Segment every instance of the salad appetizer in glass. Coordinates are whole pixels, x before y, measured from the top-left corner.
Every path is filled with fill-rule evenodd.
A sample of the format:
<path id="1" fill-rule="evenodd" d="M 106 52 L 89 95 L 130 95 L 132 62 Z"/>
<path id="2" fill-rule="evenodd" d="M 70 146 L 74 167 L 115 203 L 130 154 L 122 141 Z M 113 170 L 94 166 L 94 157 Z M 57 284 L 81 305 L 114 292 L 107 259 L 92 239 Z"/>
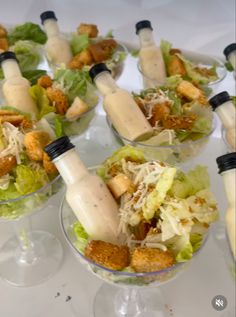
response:
<path id="1" fill-rule="evenodd" d="M 130 144 L 139 148 L 143 149 L 147 157 L 152 159 L 154 158 L 173 163 L 183 162 L 197 155 L 204 145 L 214 129 L 213 118 L 213 113 L 210 105 L 203 90 L 189 82 L 181 78 L 180 74 L 168 78 L 166 85 L 156 88 L 149 88 L 137 93 L 133 93 L 133 97 L 137 104 L 153 128 L 153 135 L 146 140 L 138 141 L 132 141 L 126 138 L 111 126 L 115 134 L 126 144 Z"/>
<path id="2" fill-rule="evenodd" d="M 209 178 L 206 167 L 198 166 L 186 173 L 175 167 L 157 160 L 147 161 L 142 151 L 129 145 L 119 149 L 98 168 L 97 173 L 107 185 L 118 205 L 119 222 L 117 230 L 118 243 L 114 243 L 113 236 L 110 242 L 91 238 L 85 230 L 65 200 L 62 202 L 61 215 L 62 227 L 68 242 L 80 260 L 88 269 L 107 282 L 125 286 L 140 286 L 159 285 L 171 279 L 177 275 L 204 244 L 210 224 L 218 219 L 218 212 L 215 199 L 210 190 Z M 122 288 L 121 295 L 114 296 L 115 290 L 110 287 L 110 294 L 106 292 L 108 288 L 103 286 L 96 296 L 94 310 L 98 309 L 98 304 L 105 301 L 111 310 L 121 316 L 122 307 L 130 310 L 130 301 L 135 313 L 141 308 L 136 288 Z M 122 301 L 118 300 L 118 296 L 122 296 Z M 109 300 L 116 303 L 109 305 Z M 104 228 L 109 220 L 108 218 Z"/>
<path id="3" fill-rule="evenodd" d="M 59 267 L 62 259 L 63 252 L 59 241 L 51 234 L 47 232 L 37 230 L 32 230 L 30 220 L 31 216 L 37 212 L 47 208 L 49 210 L 49 204 L 54 195 L 56 195 L 62 187 L 61 179 L 55 167 L 43 149 L 46 144 L 52 141 L 51 136 L 46 132 L 38 129 L 34 130 L 34 126 L 33 122 L 27 114 L 14 110 L 5 108 L 0 110 L 0 222 L 10 222 L 15 232 L 15 236 L 6 241 L 0 249 L 1 259 L 0 264 L 1 278 L 16 286 L 31 286 L 40 283 L 55 273 Z"/>
<path id="4" fill-rule="evenodd" d="M 101 62 L 105 62 L 112 71 L 114 77 L 117 78 L 121 73 L 124 66 L 123 62 L 126 56 L 126 50 L 123 45 L 119 44 L 116 40 L 114 40 L 111 31 L 106 37 L 98 36 L 99 31 L 96 25 L 92 24 L 81 23 L 77 28 L 77 32 L 65 35 L 60 32 L 56 16 L 53 11 L 45 11 L 40 15 L 42 23 L 44 26 L 47 36 L 47 41 L 45 46 L 45 50 L 50 64 L 55 68 L 59 68 L 63 65 L 73 70 L 80 70 L 84 69 L 88 70 L 92 65 Z"/>
<path id="5" fill-rule="evenodd" d="M 160 48 L 155 44 L 151 22 L 147 20 L 143 20 L 138 22 L 135 26 L 137 35 L 139 36 L 140 46 L 138 51 L 132 54 L 139 57 L 138 68 L 142 75 L 144 88 L 150 88 L 163 85 L 167 77 L 176 75 L 180 75 L 184 79 L 196 85 L 210 85 L 215 84 L 223 79 L 227 73 L 223 63 L 219 59 L 205 55 L 183 50 L 172 48 L 172 44 L 165 40 L 161 40 Z"/>
<path id="6" fill-rule="evenodd" d="M 7 28 L 0 24 L 0 52 L 7 51 L 9 50 L 14 52 L 18 60 L 21 71 L 24 77 L 28 79 L 32 85 L 36 83 L 38 77 L 46 73 L 46 69 L 37 69 L 42 67 L 43 59 L 43 55 L 42 46 L 46 41 L 46 36 L 45 32 L 41 29 L 39 25 L 31 22 L 27 22 L 16 26 L 12 28 Z M 3 79 L 3 73 L 0 68 L 0 79 Z"/>

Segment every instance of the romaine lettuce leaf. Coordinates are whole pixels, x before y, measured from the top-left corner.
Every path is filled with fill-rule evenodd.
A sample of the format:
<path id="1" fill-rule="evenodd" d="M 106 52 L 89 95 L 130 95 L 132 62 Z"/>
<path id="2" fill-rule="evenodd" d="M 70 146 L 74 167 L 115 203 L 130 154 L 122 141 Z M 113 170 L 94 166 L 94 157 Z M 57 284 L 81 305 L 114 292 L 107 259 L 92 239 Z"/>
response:
<path id="1" fill-rule="evenodd" d="M 47 73 L 46 70 L 36 69 L 35 70 L 31 70 L 23 71 L 22 72 L 23 77 L 29 80 L 31 84 L 31 85 L 35 85 L 37 84 L 37 80 L 44 75 L 48 74 Z"/>
<path id="2" fill-rule="evenodd" d="M 194 195 L 187 198 L 187 202 L 188 202 L 191 209 L 192 214 L 199 222 L 209 224 L 217 220 L 218 220 L 219 215 L 216 201 L 212 193 L 208 189 L 204 189 L 200 191 L 199 191 Z"/>
<path id="3" fill-rule="evenodd" d="M 55 71 L 54 80 L 62 89 L 66 94 L 68 98 L 70 103 L 72 103 L 76 96 L 80 97 L 84 101 L 92 108 L 98 101 L 98 97 L 96 93 L 96 89 L 93 85 L 90 77 L 88 71 L 82 70 L 59 69 Z"/>
<path id="4" fill-rule="evenodd" d="M 19 165 L 16 167 L 15 174 L 16 172 L 15 186 L 17 190 L 21 195 L 25 195 L 33 192 L 39 189 L 43 186 L 47 184 L 49 181 L 48 177 L 44 169 L 39 167 L 36 169 L 34 169 L 28 166 L 23 165 Z"/>
<path id="5" fill-rule="evenodd" d="M 192 170 L 187 173 L 181 172 L 183 171 L 178 171 L 174 180 L 171 188 L 169 192 L 169 194 L 180 198 L 185 198 L 193 195 L 197 193 L 198 191 L 209 188 L 210 184 L 209 177 L 207 170 L 207 168 L 203 166 L 196 166 L 194 170 Z"/>
<path id="6" fill-rule="evenodd" d="M 183 61 L 187 74 L 187 75 L 194 83 L 199 84 L 207 84 L 211 82 L 216 81 L 218 78 L 218 76 L 216 72 L 216 67 L 213 65 L 209 70 L 211 73 L 211 75 L 204 75 L 198 71 L 197 72 L 196 65 L 195 65 L 190 61 L 185 58 L 182 54 L 178 54 L 178 57 Z"/>
<path id="7" fill-rule="evenodd" d="M 143 207 L 143 215 L 146 220 L 148 220 L 152 219 L 155 213 L 159 208 L 164 201 L 167 193 L 170 188 L 171 188 L 176 172 L 176 168 L 169 167 L 164 170 L 161 175 L 159 180 L 158 181 L 154 190 L 148 195 L 144 206 Z"/>
<path id="8" fill-rule="evenodd" d="M 88 235 L 81 224 L 79 222 L 75 222 L 73 225 L 73 231 L 77 239 L 77 241 L 75 243 L 76 248 L 77 248 L 83 253 L 86 246 L 87 245 L 89 236 Z"/>
<path id="9" fill-rule="evenodd" d="M 193 252 L 196 252 L 201 246 L 203 238 L 203 235 L 199 233 L 191 233 L 190 236 L 190 242 L 192 246 L 193 250 Z"/>
<path id="10" fill-rule="evenodd" d="M 172 44 L 171 43 L 167 41 L 162 39 L 160 44 L 160 48 L 163 56 L 166 67 L 168 66 L 166 65 L 168 65 L 171 58 L 170 51 L 172 47 Z"/>
<path id="11" fill-rule="evenodd" d="M 102 179 L 107 179 L 108 177 L 108 173 L 111 166 L 116 164 L 116 163 L 120 164 L 121 160 L 126 158 L 132 161 L 138 162 L 141 163 L 145 162 L 145 159 L 143 151 L 137 148 L 128 145 L 122 147 L 117 150 L 108 158 L 104 161 L 102 165 L 98 168 L 97 173 Z"/>
<path id="12" fill-rule="evenodd" d="M 89 38 L 87 34 L 80 34 L 82 35 L 73 34 L 71 40 L 70 39 L 70 44 L 73 55 L 75 55 L 79 53 L 85 49 L 86 49 L 89 44 Z"/>
<path id="13" fill-rule="evenodd" d="M 20 40 L 30 40 L 37 43 L 41 44 L 45 44 L 45 43 L 47 39 L 46 33 L 41 29 L 39 25 L 31 22 L 27 22 L 25 23 L 17 26 L 12 30 L 8 33 L 8 39 L 11 45 Z"/>
<path id="14" fill-rule="evenodd" d="M 38 65 L 40 61 L 40 56 L 39 52 L 38 47 L 34 42 L 26 40 L 21 40 L 16 42 L 14 46 L 10 48 L 14 51 L 19 62 L 20 68 L 22 72 L 25 71 L 32 69 L 35 69 Z"/>
<path id="15" fill-rule="evenodd" d="M 37 84 L 31 87 L 30 88 L 30 94 L 31 96 L 34 100 L 38 108 L 39 112 L 39 119 L 40 119 L 47 114 L 51 112 L 55 112 L 56 111 L 55 107 L 50 105 L 50 103 L 48 97 L 47 97 L 45 89 L 39 85 L 38 86 Z"/>

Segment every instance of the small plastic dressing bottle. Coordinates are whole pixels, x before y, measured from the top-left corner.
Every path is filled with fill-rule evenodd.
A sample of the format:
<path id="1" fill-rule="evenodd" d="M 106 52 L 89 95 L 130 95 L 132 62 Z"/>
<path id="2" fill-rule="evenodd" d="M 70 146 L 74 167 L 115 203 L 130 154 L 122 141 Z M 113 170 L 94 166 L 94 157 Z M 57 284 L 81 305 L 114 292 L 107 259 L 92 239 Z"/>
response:
<path id="1" fill-rule="evenodd" d="M 236 215 L 236 203 L 235 199 L 236 191 L 236 151 L 219 157 L 216 160 L 218 165 L 219 171 L 223 179 L 225 191 L 227 196 L 228 205 L 225 216 L 225 220 L 227 233 L 230 244 L 231 249 L 235 260 L 236 258 L 236 238 L 235 234 L 236 220 L 235 213 Z"/>
<path id="2" fill-rule="evenodd" d="M 69 42 L 60 32 L 55 14 L 53 11 L 45 11 L 40 15 L 41 21 L 45 29 L 48 38 L 46 44 L 45 43 L 45 48 L 49 61 L 54 64 L 63 64 L 67 65 L 73 57 L 72 54 Z"/>
<path id="3" fill-rule="evenodd" d="M 135 141 L 146 139 L 152 135 L 153 131 L 151 126 L 129 92 L 124 89 L 119 88 L 114 80 L 111 75 L 110 71 L 105 64 L 101 63 L 93 66 L 90 70 L 90 76 L 103 96 L 103 105 L 105 110 L 113 125 L 119 134 L 123 137 L 131 141 L 137 140 Z"/>
<path id="4" fill-rule="evenodd" d="M 164 84 L 166 79 L 166 72 L 164 60 L 160 48 L 156 46 L 153 36 L 151 22 L 147 20 L 143 20 L 136 24 L 136 34 L 138 34 L 140 43 L 139 60 L 139 64 L 141 72 L 143 76 L 144 87 L 149 88 L 159 86 Z"/>
<path id="5" fill-rule="evenodd" d="M 118 243 L 118 228 L 119 224 L 118 205 L 102 179 L 96 175 L 89 172 L 81 160 L 74 148 L 75 147 L 70 141 L 68 137 L 61 137 L 45 147 L 45 151 L 56 166 L 66 185 L 66 199 L 79 221 L 91 239 L 100 240 L 113 243 Z"/>
<path id="6" fill-rule="evenodd" d="M 220 93 L 211 98 L 209 101 L 214 111 L 216 112 L 220 119 L 226 131 L 226 139 L 232 149 L 232 150 L 236 150 L 236 109 L 229 95 L 226 91 L 224 91 Z"/>
<path id="7" fill-rule="evenodd" d="M 30 84 L 28 80 L 22 76 L 18 63 L 15 53 L 10 51 L 7 51 L 0 54 L 0 64 L 2 68 L 5 79 L 2 88 L 3 94 L 6 101 L 7 105 L 15 108 L 26 113 L 30 113 L 33 119 L 36 119 L 38 112 L 37 107 L 29 92 Z"/>

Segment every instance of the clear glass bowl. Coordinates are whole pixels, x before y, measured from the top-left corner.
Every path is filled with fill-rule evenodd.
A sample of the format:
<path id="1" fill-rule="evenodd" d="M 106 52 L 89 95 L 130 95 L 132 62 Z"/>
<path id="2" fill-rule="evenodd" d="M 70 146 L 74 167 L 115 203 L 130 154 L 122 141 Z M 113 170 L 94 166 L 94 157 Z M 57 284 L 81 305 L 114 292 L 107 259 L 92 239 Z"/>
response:
<path id="1" fill-rule="evenodd" d="M 58 269 L 62 260 L 63 252 L 60 242 L 50 233 L 38 230 L 32 231 L 31 226 L 31 216 L 37 212 L 48 209 L 50 212 L 51 204 L 51 199 L 59 192 L 63 185 L 61 177 L 58 176 L 50 182 L 38 190 L 25 196 L 21 196 L 15 199 L 0 201 L 0 222 L 9 222 L 14 229 L 15 235 L 5 242 L 0 249 L 0 274 L 3 279 L 16 286 L 32 286 L 40 283 L 52 276 Z"/>
<path id="2" fill-rule="evenodd" d="M 189 51 L 185 50 L 180 50 L 182 51 L 182 55 L 197 66 L 201 67 L 210 68 L 214 65 L 216 66 L 216 70 L 218 77 L 218 79 L 214 81 L 210 82 L 205 86 L 207 86 L 211 88 L 216 88 L 216 85 L 220 82 L 226 77 L 227 73 L 227 71 L 224 65 L 224 64 L 219 58 L 199 53 Z M 143 89 L 155 87 L 160 85 L 156 80 L 145 75 L 142 70 L 139 62 L 138 60 L 137 66 L 143 80 Z"/>
<path id="3" fill-rule="evenodd" d="M 94 317 L 115 316 L 140 316 L 137 314 L 142 313 L 142 316 L 152 316 L 149 310 L 154 303 L 156 306 L 151 308 L 155 311 L 155 316 L 165 316 L 165 306 L 160 291 L 157 287 L 175 278 L 188 267 L 191 261 L 177 264 L 167 269 L 155 272 L 141 273 L 134 273 L 122 271 L 117 271 L 109 269 L 95 263 L 83 255 L 76 247 L 76 243 L 77 239 L 73 230 L 73 224 L 78 220 L 64 198 L 61 205 L 60 216 L 61 227 L 65 237 L 70 247 L 82 265 L 86 267 L 89 271 L 107 283 L 102 286 L 96 295 L 94 303 Z M 202 248 L 207 239 L 207 234 L 201 246 Z M 102 307 L 106 307 L 106 314 L 102 311 Z M 194 259 L 199 252 L 200 248 L 195 254 Z M 161 314 L 156 315 L 157 311 Z M 114 288 L 115 285 L 120 287 Z M 150 303 L 150 299 L 152 299 L 152 303 Z M 141 294 L 143 290 L 145 293 Z M 149 287 L 154 286 L 154 288 Z"/>
<path id="4" fill-rule="evenodd" d="M 210 137 L 213 133 L 215 129 L 216 125 L 215 118 L 213 118 L 213 122 L 212 129 L 208 134 L 201 138 L 197 140 L 191 140 L 181 143 L 177 145 L 170 145 L 164 146 L 150 145 L 146 144 L 136 141 L 132 141 L 120 135 L 114 127 L 108 117 L 106 117 L 108 124 L 116 139 L 126 145 L 130 145 L 137 148 L 141 149 L 144 153 L 147 160 L 158 160 L 166 162 L 170 164 L 177 164 L 186 162 L 190 160 L 199 154 L 204 148 L 209 140 Z"/>
<path id="5" fill-rule="evenodd" d="M 128 51 L 124 44 L 121 43 L 117 41 L 118 44 L 112 55 L 113 59 L 113 63 L 110 63 L 110 60 L 106 61 L 103 62 L 106 63 L 108 68 L 110 68 L 112 75 L 112 77 L 116 80 L 118 80 L 124 70 L 125 60 L 126 59 L 118 60 L 120 53 L 127 55 Z M 53 75 L 54 72 L 62 67 L 63 66 L 59 64 L 55 64 L 51 62 L 46 53 L 45 54 L 47 60 L 48 66 L 48 67 L 50 75 Z M 68 40 L 72 39 L 70 34 L 64 34 L 64 35 Z M 101 38 L 96 38 L 92 40 L 95 42 L 99 40 L 101 40 Z M 86 65 L 88 68 L 92 67 L 92 65 Z"/>

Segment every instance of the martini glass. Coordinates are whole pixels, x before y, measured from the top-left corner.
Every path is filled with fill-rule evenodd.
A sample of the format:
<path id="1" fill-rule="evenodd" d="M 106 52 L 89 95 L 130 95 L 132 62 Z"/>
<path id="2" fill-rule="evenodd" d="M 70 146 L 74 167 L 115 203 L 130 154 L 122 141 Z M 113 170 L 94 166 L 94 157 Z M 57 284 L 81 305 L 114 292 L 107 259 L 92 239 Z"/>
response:
<path id="1" fill-rule="evenodd" d="M 177 264 L 169 268 L 160 271 L 144 273 L 140 273 L 125 271 L 118 271 L 112 270 L 95 263 L 84 256 L 82 252 L 76 247 L 77 238 L 73 230 L 73 226 L 77 219 L 64 198 L 61 206 L 60 217 L 62 230 L 67 241 L 72 251 L 76 256 L 81 264 L 87 268 L 90 272 L 94 274 L 105 282 L 98 291 L 95 297 L 94 302 L 93 309 L 95 317 L 102 317 L 106 316 L 113 317 L 163 317 L 167 316 L 167 310 L 164 299 L 158 286 L 159 286 L 175 278 L 188 267 L 191 261 Z M 201 247 L 202 248 L 206 241 L 206 237 Z M 200 249 L 195 253 L 194 258 L 195 258 Z"/>
<path id="2" fill-rule="evenodd" d="M 31 217 L 38 212 L 50 208 L 50 202 L 52 198 L 62 187 L 61 177 L 59 175 L 50 182 L 36 191 L 26 195 L 10 200 L 0 201 L 0 222 L 9 222 L 14 230 L 15 235 L 5 242 L 0 249 L 0 276 L 9 283 L 15 286 L 32 286 L 40 283 L 52 276 L 59 268 L 63 255 L 63 251 L 60 242 L 50 233 L 38 230 L 34 232 L 31 227 Z"/>

